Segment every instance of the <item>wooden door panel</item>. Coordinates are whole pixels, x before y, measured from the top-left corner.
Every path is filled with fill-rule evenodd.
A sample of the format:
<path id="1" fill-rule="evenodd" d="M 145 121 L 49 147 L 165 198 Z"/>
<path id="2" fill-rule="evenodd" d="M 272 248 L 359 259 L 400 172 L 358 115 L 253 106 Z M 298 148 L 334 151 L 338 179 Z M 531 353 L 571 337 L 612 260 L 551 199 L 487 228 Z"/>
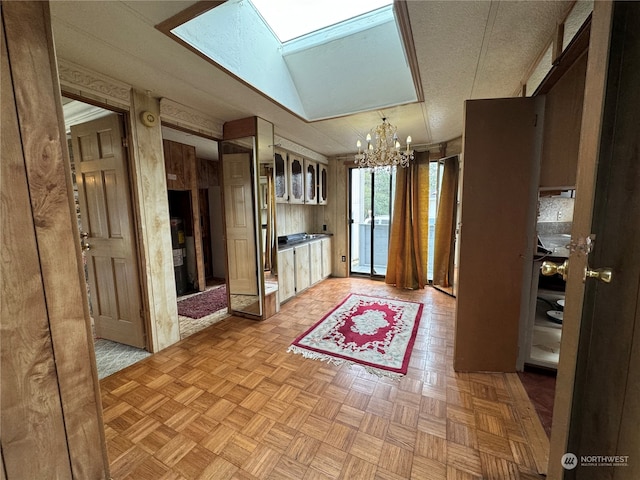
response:
<path id="1" fill-rule="evenodd" d="M 256 263 L 256 248 L 253 215 L 253 200 L 251 182 L 250 156 L 246 154 L 228 154 L 223 156 L 225 217 L 227 241 L 229 288 L 231 294 L 258 295 Z"/>
<path id="2" fill-rule="evenodd" d="M 604 108 L 602 114 L 591 227 L 595 240 L 593 251 L 588 255 L 589 267 L 610 267 L 613 271 L 612 283 L 608 284 L 589 278 L 585 283 L 568 443 L 567 450 L 577 455 L 629 455 L 627 467 L 589 466 L 580 465 L 565 475 L 566 478 L 605 479 L 636 479 L 640 473 L 640 459 L 636 455 L 640 447 L 637 425 L 640 420 L 640 369 L 639 365 L 640 337 L 640 251 L 637 246 L 640 232 L 640 141 L 638 134 L 640 93 L 637 88 L 637 79 L 640 75 L 640 34 L 635 26 L 640 22 L 640 5 L 636 2 L 614 2 Z M 567 303 L 581 300 L 567 295 Z"/>
<path id="3" fill-rule="evenodd" d="M 82 228 L 88 235 L 86 241 L 91 247 L 85 254 L 89 271 L 90 298 L 94 314 L 96 334 L 100 337 L 138 347 L 144 347 L 144 328 L 140 305 L 140 292 L 133 229 L 126 163 L 126 153 L 122 145 L 123 131 L 119 115 L 113 114 L 84 124 L 71 127 L 76 164 Z"/>
<path id="4" fill-rule="evenodd" d="M 461 228 L 459 254 L 459 272 L 454 355 L 454 367 L 460 371 L 494 371 L 513 372 L 516 368 L 519 326 L 523 312 L 523 287 L 528 293 L 533 262 L 533 242 L 535 222 L 535 208 L 544 104 L 544 97 L 479 100 L 469 100 L 465 104 L 464 159 L 463 167 Z"/>

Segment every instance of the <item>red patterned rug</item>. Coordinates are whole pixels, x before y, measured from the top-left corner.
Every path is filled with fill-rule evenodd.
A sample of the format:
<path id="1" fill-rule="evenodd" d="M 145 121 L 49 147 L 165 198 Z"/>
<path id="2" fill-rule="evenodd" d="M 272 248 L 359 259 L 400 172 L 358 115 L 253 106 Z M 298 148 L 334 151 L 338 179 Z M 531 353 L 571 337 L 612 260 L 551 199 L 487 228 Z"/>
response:
<path id="1" fill-rule="evenodd" d="M 363 365 L 367 371 L 380 376 L 399 377 L 406 374 L 424 304 L 393 299 L 351 294 L 339 305 L 292 343 L 287 351 L 300 354 L 307 358 L 316 359 L 339 365 L 345 363 Z"/>
<path id="2" fill-rule="evenodd" d="M 226 286 L 224 285 L 219 287 L 213 288 L 185 299 L 177 302 L 178 310 L 179 315 L 197 319 L 211 314 L 227 307 L 227 299 Z"/>

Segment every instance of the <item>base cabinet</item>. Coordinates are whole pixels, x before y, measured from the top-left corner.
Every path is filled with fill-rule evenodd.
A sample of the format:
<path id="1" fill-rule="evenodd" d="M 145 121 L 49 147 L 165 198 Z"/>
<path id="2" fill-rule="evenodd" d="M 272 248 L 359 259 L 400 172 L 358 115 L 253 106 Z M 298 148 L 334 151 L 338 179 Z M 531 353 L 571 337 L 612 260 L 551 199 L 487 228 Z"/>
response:
<path id="1" fill-rule="evenodd" d="M 331 238 L 325 238 L 312 242 L 278 251 L 278 278 L 280 302 L 284 302 L 311 286 L 321 281 L 331 275 Z"/>
<path id="2" fill-rule="evenodd" d="M 295 265 L 294 248 L 289 248 L 291 249 L 283 250 L 278 252 L 278 289 L 281 303 L 296 295 L 295 294 L 295 278 L 294 274 L 295 270 Z"/>

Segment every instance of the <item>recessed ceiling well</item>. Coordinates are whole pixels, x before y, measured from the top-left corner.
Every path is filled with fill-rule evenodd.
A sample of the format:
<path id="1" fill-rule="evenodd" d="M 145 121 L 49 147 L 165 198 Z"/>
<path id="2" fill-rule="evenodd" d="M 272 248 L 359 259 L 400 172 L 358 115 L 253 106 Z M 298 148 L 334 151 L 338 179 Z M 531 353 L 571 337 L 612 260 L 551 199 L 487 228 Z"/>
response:
<path id="1" fill-rule="evenodd" d="M 230 0 L 171 29 L 171 34 L 213 62 L 308 122 L 416 102 L 418 98 L 402 41 L 392 2 L 385 0 L 354 2 L 351 6 L 362 3 L 363 10 L 344 9 L 344 2 L 295 2 L 293 7 L 278 4 L 280 15 L 274 17 L 271 2 L 255 1 L 260 10 L 249 0 Z M 302 9 L 321 5 L 320 11 L 339 13 L 328 17 Z M 316 22 L 310 23 L 294 18 L 294 14 Z M 296 29 L 286 29 L 287 24 L 295 25 Z"/>

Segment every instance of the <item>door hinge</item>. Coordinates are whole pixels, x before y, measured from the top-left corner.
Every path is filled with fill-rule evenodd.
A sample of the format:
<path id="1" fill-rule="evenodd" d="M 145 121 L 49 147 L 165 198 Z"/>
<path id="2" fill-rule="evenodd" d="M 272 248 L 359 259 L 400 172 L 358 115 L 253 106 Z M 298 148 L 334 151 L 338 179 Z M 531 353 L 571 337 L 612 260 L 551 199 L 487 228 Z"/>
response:
<path id="1" fill-rule="evenodd" d="M 122 146 L 125 148 L 129 148 L 129 144 L 128 139 L 127 137 L 122 137 Z"/>

